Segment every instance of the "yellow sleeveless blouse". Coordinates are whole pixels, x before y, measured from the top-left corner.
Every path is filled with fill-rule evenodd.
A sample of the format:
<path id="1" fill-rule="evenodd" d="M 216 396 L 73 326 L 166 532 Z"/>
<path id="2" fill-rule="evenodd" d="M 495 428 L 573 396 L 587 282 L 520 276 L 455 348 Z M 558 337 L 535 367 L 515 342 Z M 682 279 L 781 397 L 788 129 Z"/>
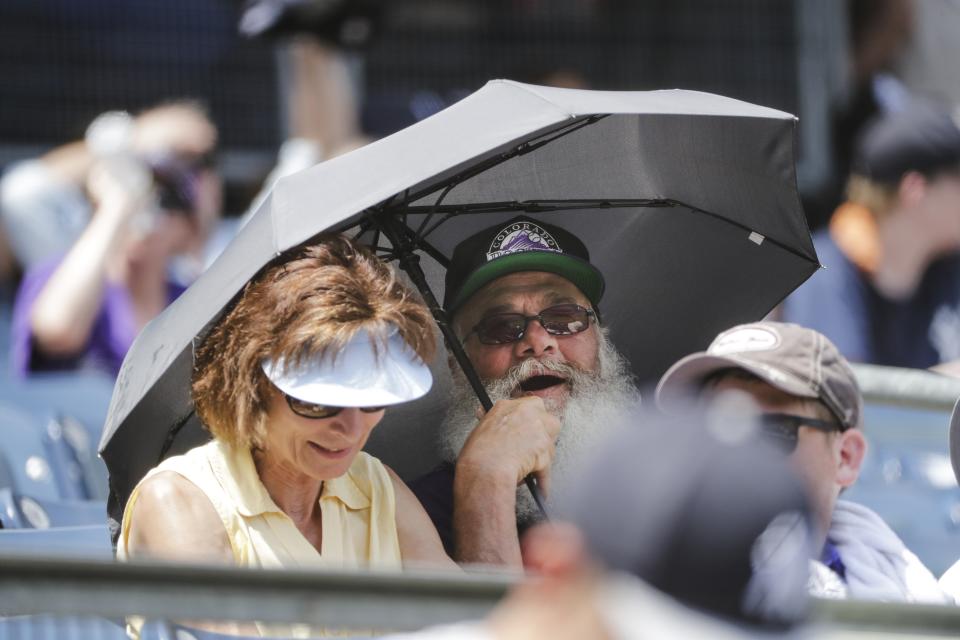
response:
<path id="1" fill-rule="evenodd" d="M 169 458 L 149 472 L 133 491 L 125 507 L 117 551 L 117 560 L 127 560 L 131 516 L 143 482 L 157 473 L 171 471 L 180 474 L 195 485 L 207 496 L 219 515 L 229 539 L 236 564 L 243 567 L 290 567 L 345 570 L 368 568 L 401 570 L 401 557 L 396 522 L 396 505 L 393 485 L 383 463 L 362 451 L 358 454 L 345 475 L 324 482 L 320 497 L 322 525 L 321 552 L 317 551 L 273 501 L 258 477 L 251 452 L 214 440 L 182 455 Z M 276 625 L 256 625 L 271 635 L 300 635 L 308 631 L 300 626 L 279 630 Z"/>

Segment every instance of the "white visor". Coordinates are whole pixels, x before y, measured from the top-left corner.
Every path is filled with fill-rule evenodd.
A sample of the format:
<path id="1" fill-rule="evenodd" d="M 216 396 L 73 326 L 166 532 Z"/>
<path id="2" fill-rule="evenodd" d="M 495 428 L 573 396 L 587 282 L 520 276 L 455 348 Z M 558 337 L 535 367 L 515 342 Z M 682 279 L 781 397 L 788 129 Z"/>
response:
<path id="1" fill-rule="evenodd" d="M 299 367 L 285 368 L 283 358 L 275 362 L 266 358 L 261 363 L 262 369 L 273 384 L 286 394 L 300 400 L 314 404 L 341 407 L 371 407 L 392 405 L 412 401 L 425 395 L 432 387 L 432 376 L 429 368 L 404 341 L 395 328 L 385 342 L 380 341 L 376 354 L 370 336 L 366 330 L 360 330 L 335 357 L 331 354 L 321 359 L 302 362 Z"/>

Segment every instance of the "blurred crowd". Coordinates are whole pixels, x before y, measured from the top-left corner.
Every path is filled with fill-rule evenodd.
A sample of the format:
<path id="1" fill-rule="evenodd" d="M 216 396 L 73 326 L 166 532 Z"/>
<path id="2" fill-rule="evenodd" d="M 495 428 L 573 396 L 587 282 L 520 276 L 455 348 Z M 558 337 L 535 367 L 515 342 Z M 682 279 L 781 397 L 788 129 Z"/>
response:
<path id="1" fill-rule="evenodd" d="M 452 407 L 443 424 L 443 465 L 423 477 L 404 479 L 361 449 L 386 408 L 426 394 L 435 335 L 429 311 L 377 258 L 347 238 L 325 237 L 287 256 L 255 279 L 198 350 L 191 391 L 212 442 L 165 461 L 143 479 L 115 524 L 119 559 L 147 556 L 263 567 L 440 566 L 453 571 L 479 564 L 529 571 L 538 577 L 513 590 L 487 621 L 426 630 L 414 637 L 638 637 L 638 628 L 675 636 L 743 637 L 763 633 L 793 633 L 809 613 L 807 596 L 953 605 L 960 596 L 960 568 L 939 580 L 875 512 L 840 496 L 857 482 L 867 449 L 861 395 L 850 362 L 960 373 L 960 103 L 960 86 L 932 88 L 933 64 L 921 91 L 897 76 L 924 56 L 921 28 L 940 14 L 928 2 L 849 0 L 848 93 L 831 106 L 828 179 L 803 197 L 821 268 L 763 321 L 731 328 L 668 370 L 641 409 L 629 367 L 597 317 L 603 280 L 579 239 L 541 219 L 522 218 L 530 255 L 491 274 L 474 265 L 480 244 L 490 247 L 504 225 L 485 229 L 458 245 L 449 271 L 467 275 L 448 284 L 445 303 L 453 325 L 495 404 L 484 412 L 458 368 L 451 365 Z M 285 99 L 288 129 L 274 166 L 244 211 L 224 212 L 218 127 L 200 101 L 176 97 L 135 113 L 108 111 L 87 124 L 85 136 L 6 167 L 0 182 L 0 253 L 9 326 L 8 377 L 27 382 L 52 374 L 98 372 L 113 380 L 137 335 L 206 270 L 233 234 L 258 213 L 276 180 L 370 143 L 360 124 L 356 83 L 346 55 L 326 38 L 300 38 L 282 47 L 290 81 Z M 531 475 L 543 486 L 562 477 L 557 522 L 544 524 L 537 499 L 520 484 Z M 263 10 L 285 4 L 262 2 L 245 18 L 244 29 L 285 33 L 287 21 L 264 21 Z M 589 78 L 568 69 L 551 69 L 535 80 L 556 86 L 589 88 Z M 542 235 L 559 240 L 578 270 L 555 258 L 541 264 L 536 243 Z M 305 443 L 296 429 L 317 424 L 320 435 Z M 231 633 L 267 633 L 268 628 L 242 627 Z M 307 471 L 316 455 L 323 473 Z"/>

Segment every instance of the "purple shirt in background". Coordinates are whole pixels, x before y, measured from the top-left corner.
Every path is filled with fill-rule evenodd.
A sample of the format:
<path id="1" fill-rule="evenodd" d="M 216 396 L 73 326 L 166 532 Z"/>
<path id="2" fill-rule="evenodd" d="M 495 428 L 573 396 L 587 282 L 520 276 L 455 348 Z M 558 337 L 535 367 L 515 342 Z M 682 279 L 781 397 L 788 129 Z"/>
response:
<path id="1" fill-rule="evenodd" d="M 64 258 L 60 256 L 53 260 L 42 263 L 26 272 L 17 293 L 14 303 L 11 331 L 11 365 L 15 376 L 24 377 L 37 372 L 95 370 L 117 375 L 124 357 L 138 332 L 132 302 L 126 287 L 113 283 L 106 283 L 102 304 L 94 323 L 90 339 L 84 349 L 75 355 L 61 358 L 48 356 L 37 349 L 30 329 L 30 314 L 37 297 Z M 168 304 L 177 298 L 186 288 L 181 285 L 168 281 Z"/>

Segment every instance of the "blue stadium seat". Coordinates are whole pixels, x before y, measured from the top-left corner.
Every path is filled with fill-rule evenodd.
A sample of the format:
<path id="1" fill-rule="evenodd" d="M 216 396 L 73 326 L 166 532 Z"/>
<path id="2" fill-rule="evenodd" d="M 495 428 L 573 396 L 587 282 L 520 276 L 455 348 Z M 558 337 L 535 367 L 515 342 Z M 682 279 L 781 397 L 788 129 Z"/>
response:
<path id="1" fill-rule="evenodd" d="M 107 474 L 105 465 L 95 454 L 96 445 L 85 428 L 79 421 L 67 416 L 40 416 L 10 404 L 0 402 L 0 455 L 4 459 L 0 467 L 0 487 L 7 487 L 39 499 L 86 500 L 107 498 Z"/>
<path id="2" fill-rule="evenodd" d="M 867 403 L 864 414 L 865 430 L 869 445 L 859 479 L 842 497 L 863 504 L 877 512 L 935 575 L 939 575 L 955 562 L 960 544 L 960 490 L 953 475 L 949 457 L 947 433 L 950 412 L 889 406 Z"/>
<path id="3" fill-rule="evenodd" d="M 45 417 L 42 424 L 43 433 L 42 439 L 57 480 L 61 498 L 71 500 L 105 499 L 108 491 L 107 471 L 104 462 L 96 455 L 96 443 L 92 441 L 86 428 L 76 419 L 63 413 Z"/>
<path id="4" fill-rule="evenodd" d="M 114 622 L 100 618 L 72 616 L 57 616 L 38 615 L 34 616 L 19 616 L 0 619 L 0 640 L 63 640 L 72 639 L 95 640 L 126 640 L 127 636 L 123 628 Z"/>
<path id="5" fill-rule="evenodd" d="M 9 488 L 0 489 L 0 525 L 7 529 L 31 528 L 40 529 L 69 526 L 97 525 L 106 521 L 106 501 L 81 500 L 77 501 L 43 500 L 15 493 Z"/>
<path id="6" fill-rule="evenodd" d="M 0 529 L 0 553 L 48 556 L 60 556 L 111 559 L 113 555 L 108 527 L 105 523 L 97 525 L 75 526 L 46 529 Z"/>
<path id="7" fill-rule="evenodd" d="M 5 405 L 0 405 L 0 456 L 4 461 L 4 468 L 0 474 L 0 478 L 7 487 L 17 492 L 43 499 L 55 500 L 61 497 L 58 479 L 48 457 L 48 447 L 44 442 L 42 431 L 37 425 L 34 417 L 18 409 Z"/>
<path id="8" fill-rule="evenodd" d="M 141 630 L 140 640 L 253 640 L 256 636 L 241 636 L 202 630 L 169 622 L 153 620 L 146 623 Z M 345 640 L 363 640 L 371 636 L 337 636 Z M 277 640 L 286 640 L 281 637 L 271 636 Z"/>
<path id="9" fill-rule="evenodd" d="M 51 415 L 65 414 L 73 416 L 89 428 L 89 433 L 94 449 L 97 447 L 113 390 L 114 380 L 111 376 L 90 372 L 36 374 L 24 380 L 12 378 L 4 379 L 0 385 L 0 402 L 18 407 L 44 417 Z"/>
<path id="10" fill-rule="evenodd" d="M 96 454 L 114 383 L 112 376 L 91 372 L 41 374 L 35 375 L 25 380 L 10 378 L 0 379 L 0 404 L 14 407 L 32 415 L 45 431 L 46 447 L 53 449 L 52 457 L 65 456 L 64 460 L 50 461 L 65 464 L 62 475 L 67 482 L 61 489 L 61 498 L 84 499 L 106 499 L 108 492 L 106 467 Z"/>

